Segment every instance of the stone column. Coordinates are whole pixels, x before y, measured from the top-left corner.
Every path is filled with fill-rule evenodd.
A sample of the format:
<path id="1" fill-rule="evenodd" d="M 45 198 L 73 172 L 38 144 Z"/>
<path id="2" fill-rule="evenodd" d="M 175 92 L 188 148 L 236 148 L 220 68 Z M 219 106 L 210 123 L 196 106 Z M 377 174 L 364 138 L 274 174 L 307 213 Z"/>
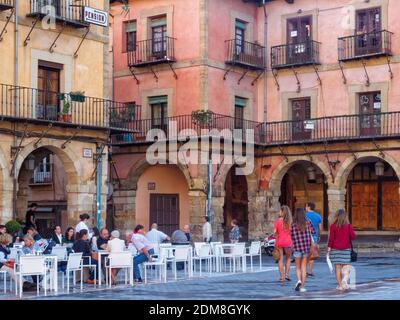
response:
<path id="1" fill-rule="evenodd" d="M 264 236 L 268 226 L 268 221 L 267 202 L 266 191 L 261 191 L 249 197 L 249 202 L 248 207 L 249 211 L 248 220 L 249 218 L 248 236 L 249 240 L 257 239 L 261 236 Z"/>
<path id="2" fill-rule="evenodd" d="M 3 189 L 1 193 L 1 204 L 0 211 L 1 209 L 0 222 L 2 224 L 4 224 L 13 219 L 13 195 L 12 184 L 2 187 L 8 189 Z M 25 219 L 25 217 L 22 218 Z"/>
<path id="3" fill-rule="evenodd" d="M 125 230 L 129 229 L 133 230 L 136 224 L 136 190 L 130 189 L 126 189 L 124 190 L 118 190 L 114 191 L 113 195 L 114 207 L 115 207 L 114 222 L 115 228 L 121 230 Z"/>
<path id="4" fill-rule="evenodd" d="M 346 191 L 346 189 L 342 189 L 337 187 L 332 187 L 332 186 L 327 190 L 328 202 L 328 208 L 329 212 L 338 210 L 339 209 L 345 209 Z"/>
<path id="5" fill-rule="evenodd" d="M 273 226 L 275 221 L 278 217 L 281 205 L 279 201 L 280 193 L 280 191 L 276 192 L 274 192 L 271 190 L 266 192 L 266 212 L 267 210 L 266 225 L 265 232 L 272 233 L 273 231 Z"/>
<path id="6" fill-rule="evenodd" d="M 202 241 L 202 232 L 203 218 L 205 214 L 206 196 L 204 192 L 199 190 L 189 190 L 189 218 L 191 230 L 192 240 L 195 241 Z"/>
<path id="7" fill-rule="evenodd" d="M 212 199 L 212 206 L 213 214 L 212 225 L 213 237 L 213 241 L 219 241 L 223 242 L 224 238 L 223 234 L 224 230 L 223 231 L 222 225 L 224 222 L 224 212 L 223 205 L 224 207 L 225 197 L 223 196 L 214 196 Z"/>

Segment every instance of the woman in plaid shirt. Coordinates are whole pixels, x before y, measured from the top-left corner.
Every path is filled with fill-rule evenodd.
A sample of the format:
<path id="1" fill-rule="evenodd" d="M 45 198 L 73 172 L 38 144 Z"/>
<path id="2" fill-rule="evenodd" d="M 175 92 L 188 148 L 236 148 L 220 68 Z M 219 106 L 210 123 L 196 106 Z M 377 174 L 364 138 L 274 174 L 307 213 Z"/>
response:
<path id="1" fill-rule="evenodd" d="M 296 263 L 296 269 L 297 283 L 295 289 L 297 291 L 304 292 L 306 291 L 305 286 L 307 261 L 312 243 L 312 234 L 315 234 L 315 231 L 312 225 L 308 219 L 306 219 L 306 211 L 302 208 L 297 208 L 293 217 L 293 221 L 291 229 L 291 236 L 293 244 L 293 255 L 295 259 Z"/>

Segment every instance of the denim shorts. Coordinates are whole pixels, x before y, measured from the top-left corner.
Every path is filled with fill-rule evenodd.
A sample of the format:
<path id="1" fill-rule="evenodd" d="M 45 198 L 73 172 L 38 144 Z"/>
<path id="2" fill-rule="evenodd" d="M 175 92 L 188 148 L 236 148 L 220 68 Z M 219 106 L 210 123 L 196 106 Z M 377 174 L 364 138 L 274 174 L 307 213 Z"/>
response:
<path id="1" fill-rule="evenodd" d="M 302 252 L 296 251 L 294 251 L 293 256 L 294 258 L 298 258 L 307 257 L 309 256 L 309 253 Z"/>

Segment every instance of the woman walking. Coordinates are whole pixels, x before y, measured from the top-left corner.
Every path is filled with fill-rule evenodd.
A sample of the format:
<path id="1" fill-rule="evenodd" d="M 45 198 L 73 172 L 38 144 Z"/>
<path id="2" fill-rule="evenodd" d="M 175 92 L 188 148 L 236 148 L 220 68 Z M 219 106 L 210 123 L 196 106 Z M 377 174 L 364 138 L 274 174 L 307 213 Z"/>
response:
<path id="1" fill-rule="evenodd" d="M 236 219 L 233 219 L 231 222 L 232 229 L 231 230 L 229 234 L 229 238 L 232 244 L 233 243 L 238 243 L 240 238 L 241 238 L 240 229 L 238 225 L 238 223 Z"/>
<path id="2" fill-rule="evenodd" d="M 349 276 L 349 270 L 351 259 L 351 248 L 352 246 L 351 241 L 355 239 L 356 235 L 352 226 L 349 222 L 347 212 L 342 209 L 338 209 L 335 214 L 331 225 L 329 231 L 327 254 L 332 262 L 335 266 L 336 278 L 338 285 L 336 289 L 341 291 L 349 289 L 347 281 Z"/>
<path id="3" fill-rule="evenodd" d="M 296 291 L 305 292 L 306 269 L 308 257 L 310 253 L 310 249 L 312 244 L 312 235 L 316 232 L 307 218 L 306 220 L 305 210 L 302 208 L 297 208 L 293 217 L 293 221 L 291 229 L 291 236 L 293 244 L 293 255 L 295 259 L 296 266 L 296 270 L 297 282 L 295 288 Z"/>
<path id="4" fill-rule="evenodd" d="M 292 216 L 289 206 L 283 205 L 280 210 L 279 217 L 275 222 L 274 227 L 274 231 L 276 238 L 275 246 L 279 251 L 279 256 L 278 267 L 280 275 L 279 282 L 284 282 L 284 279 L 291 281 L 289 276 L 291 260 L 292 246 L 291 234 Z M 285 253 L 286 258 L 285 267 L 284 271 L 283 258 Z"/>

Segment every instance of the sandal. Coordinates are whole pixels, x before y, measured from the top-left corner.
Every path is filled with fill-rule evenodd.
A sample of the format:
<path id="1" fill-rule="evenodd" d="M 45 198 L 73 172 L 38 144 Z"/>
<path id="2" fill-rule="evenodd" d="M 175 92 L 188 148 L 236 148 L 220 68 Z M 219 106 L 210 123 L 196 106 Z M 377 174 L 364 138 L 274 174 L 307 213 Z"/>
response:
<path id="1" fill-rule="evenodd" d="M 285 278 L 287 281 L 291 281 L 291 277 L 290 279 L 287 275 Z"/>

